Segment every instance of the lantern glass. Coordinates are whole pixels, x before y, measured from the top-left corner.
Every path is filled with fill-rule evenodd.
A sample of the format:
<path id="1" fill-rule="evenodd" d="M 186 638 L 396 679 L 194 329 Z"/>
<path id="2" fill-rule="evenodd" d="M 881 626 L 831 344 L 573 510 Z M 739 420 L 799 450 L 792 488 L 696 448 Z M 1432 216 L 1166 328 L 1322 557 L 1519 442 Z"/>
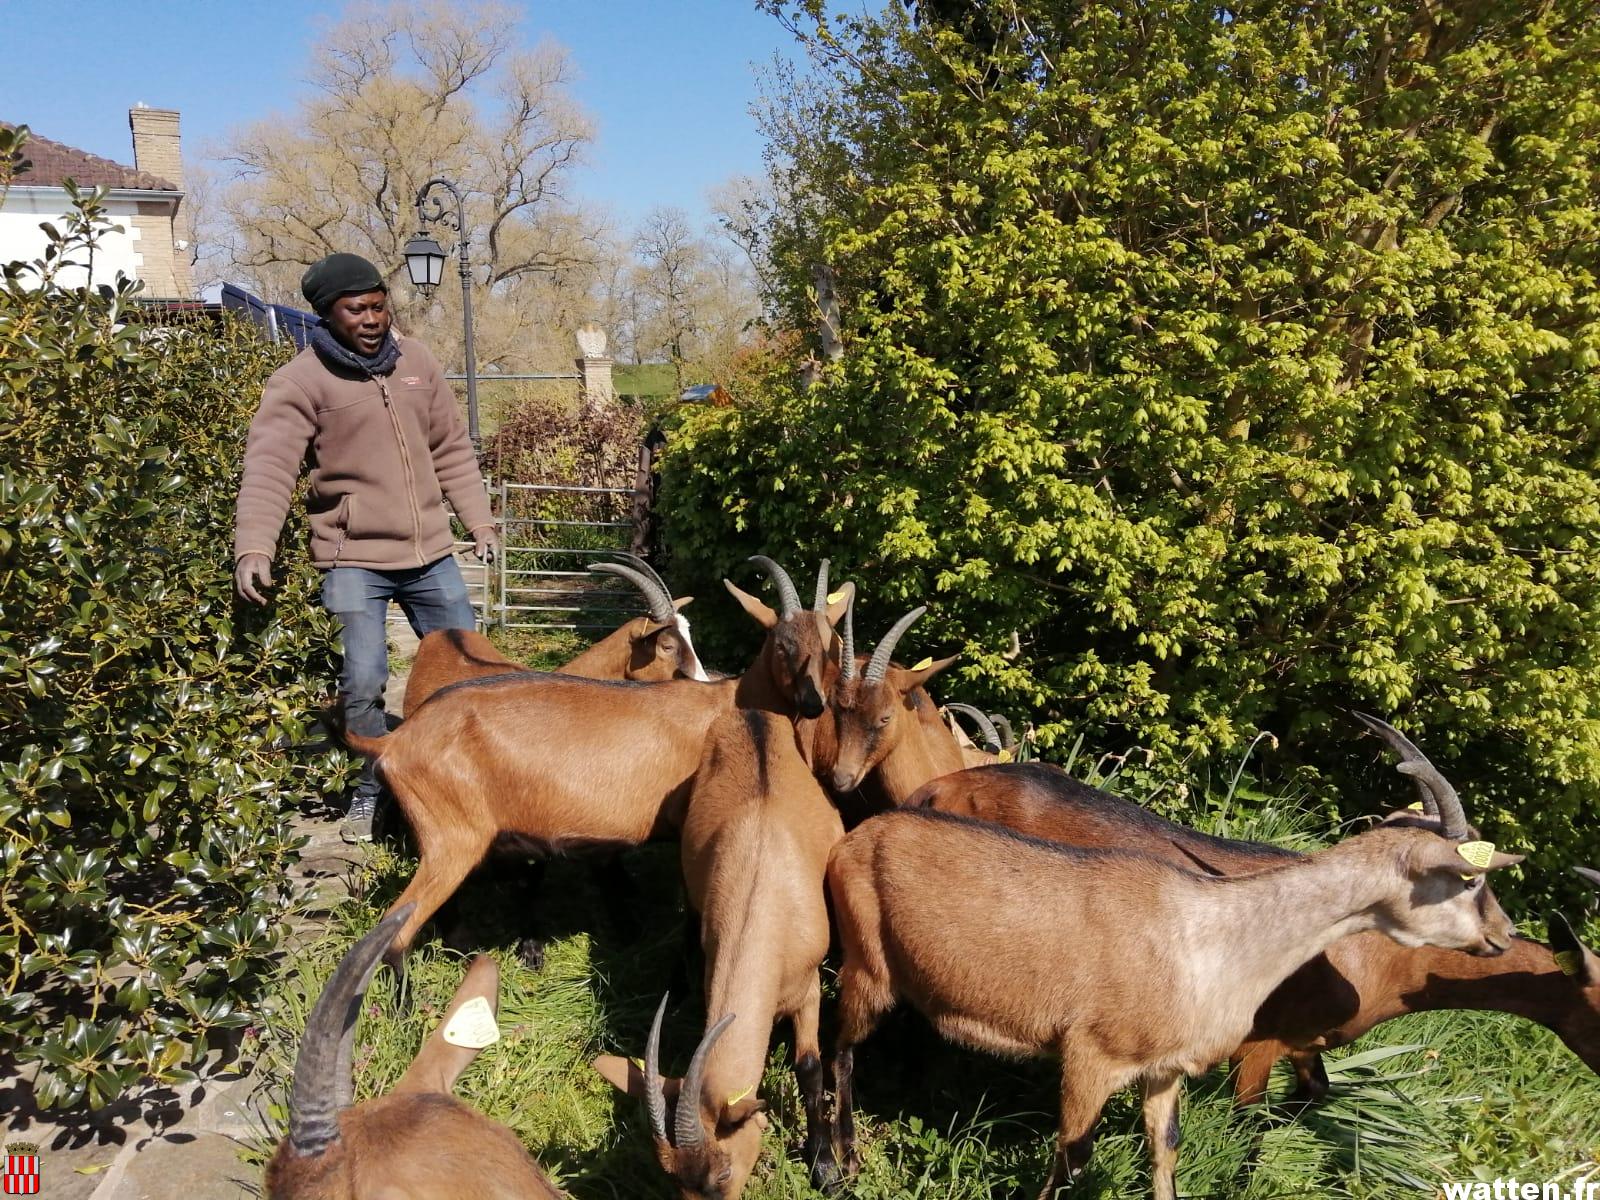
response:
<path id="1" fill-rule="evenodd" d="M 442 281 L 445 253 L 435 239 L 420 232 L 407 241 L 404 251 L 410 282 L 426 296 Z"/>

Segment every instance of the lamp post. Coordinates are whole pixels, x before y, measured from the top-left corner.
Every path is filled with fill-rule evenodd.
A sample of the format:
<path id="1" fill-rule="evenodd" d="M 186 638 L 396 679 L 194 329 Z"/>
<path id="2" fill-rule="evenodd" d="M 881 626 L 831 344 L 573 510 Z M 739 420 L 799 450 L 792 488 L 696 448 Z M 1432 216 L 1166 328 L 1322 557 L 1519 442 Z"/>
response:
<path id="1" fill-rule="evenodd" d="M 436 240 L 425 233 L 426 225 L 437 223 L 456 231 L 459 256 L 459 271 L 462 285 L 468 418 L 468 431 L 475 455 L 481 456 L 471 285 L 471 271 L 468 254 L 468 237 L 465 230 L 462 192 L 446 178 L 433 178 L 420 187 L 415 202 L 419 224 L 419 232 L 407 241 L 404 251 L 410 281 L 426 299 L 441 280 L 446 254 Z M 435 188 L 442 188 L 455 198 L 455 213 L 449 212 L 442 197 L 432 194 Z"/>

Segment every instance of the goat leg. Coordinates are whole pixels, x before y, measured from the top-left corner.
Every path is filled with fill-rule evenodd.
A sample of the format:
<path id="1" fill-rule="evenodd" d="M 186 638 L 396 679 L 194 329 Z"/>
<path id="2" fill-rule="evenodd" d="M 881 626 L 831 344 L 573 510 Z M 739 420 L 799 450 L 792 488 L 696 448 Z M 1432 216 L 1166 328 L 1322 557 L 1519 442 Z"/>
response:
<path id="1" fill-rule="evenodd" d="M 860 1161 L 857 1149 L 853 1107 L 853 1045 L 842 1044 L 836 1049 L 833 1065 L 835 1088 L 835 1137 L 839 1156 L 836 1168 L 836 1185 L 855 1176 L 859 1170 Z"/>
<path id="2" fill-rule="evenodd" d="M 1179 1118 L 1179 1101 L 1183 1076 L 1179 1073 L 1147 1076 L 1143 1082 L 1143 1113 L 1148 1152 L 1150 1156 L 1154 1200 L 1176 1200 L 1175 1171 L 1181 1137 Z"/>
<path id="3" fill-rule="evenodd" d="M 1292 1098 L 1306 1105 L 1318 1104 L 1326 1098 L 1330 1087 L 1330 1082 L 1320 1052 L 1302 1050 L 1289 1052 L 1297 1080 L 1297 1086 Z"/>
<path id="4" fill-rule="evenodd" d="M 814 1188 L 828 1192 L 837 1187 L 841 1179 L 833 1144 L 833 1129 L 826 1112 L 825 1073 L 820 1054 L 819 1027 L 821 1000 L 820 978 L 813 974 L 802 1008 L 793 1016 L 795 1068 L 805 1110 L 807 1131 L 804 1152 Z"/>
<path id="5" fill-rule="evenodd" d="M 1087 1168 L 1093 1149 L 1096 1127 L 1106 1100 L 1115 1089 L 1110 1082 L 1073 1069 L 1074 1055 L 1070 1047 L 1062 1046 L 1061 1103 L 1057 1144 L 1050 1173 L 1040 1194 L 1040 1200 L 1052 1200 L 1059 1188 L 1074 1184 Z"/>
<path id="6" fill-rule="evenodd" d="M 1247 1041 L 1230 1057 L 1230 1073 L 1233 1083 L 1235 1108 L 1239 1109 L 1259 1104 L 1267 1098 L 1272 1068 L 1277 1059 L 1288 1052 L 1288 1047 L 1278 1041 Z"/>

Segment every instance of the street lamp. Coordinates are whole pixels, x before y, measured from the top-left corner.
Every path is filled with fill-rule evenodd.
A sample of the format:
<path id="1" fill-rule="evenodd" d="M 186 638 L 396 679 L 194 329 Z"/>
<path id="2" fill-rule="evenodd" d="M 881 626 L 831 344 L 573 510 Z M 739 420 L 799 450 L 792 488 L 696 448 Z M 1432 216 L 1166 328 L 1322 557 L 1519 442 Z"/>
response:
<path id="1" fill-rule="evenodd" d="M 425 232 L 426 225 L 437 223 L 456 232 L 460 274 L 462 285 L 468 416 L 468 430 L 475 454 L 481 455 L 471 288 L 471 269 L 468 254 L 468 237 L 465 230 L 463 196 L 454 184 L 443 178 L 430 179 L 419 190 L 415 202 L 419 224 L 419 232 L 407 241 L 404 251 L 410 281 L 426 298 L 441 281 L 446 254 L 437 241 Z M 455 213 L 449 213 L 442 197 L 431 194 L 435 188 L 444 188 L 455 200 Z"/>

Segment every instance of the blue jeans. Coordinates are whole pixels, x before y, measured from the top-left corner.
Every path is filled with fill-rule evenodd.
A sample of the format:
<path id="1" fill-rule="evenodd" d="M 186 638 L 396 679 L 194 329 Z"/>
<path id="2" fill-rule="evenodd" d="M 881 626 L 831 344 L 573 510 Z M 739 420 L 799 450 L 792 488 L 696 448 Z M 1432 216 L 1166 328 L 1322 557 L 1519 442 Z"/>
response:
<path id="1" fill-rule="evenodd" d="M 386 571 L 354 567 L 336 567 L 324 572 L 321 593 L 322 605 L 341 622 L 343 663 L 339 680 L 347 727 L 366 737 L 384 736 L 388 730 L 384 712 L 384 694 L 388 673 L 386 622 L 389 601 L 398 602 L 417 636 L 442 628 L 475 629 L 476 617 L 455 557 L 447 556 L 425 567 Z M 356 790 L 356 796 L 376 796 L 379 786 L 368 763 Z"/>

